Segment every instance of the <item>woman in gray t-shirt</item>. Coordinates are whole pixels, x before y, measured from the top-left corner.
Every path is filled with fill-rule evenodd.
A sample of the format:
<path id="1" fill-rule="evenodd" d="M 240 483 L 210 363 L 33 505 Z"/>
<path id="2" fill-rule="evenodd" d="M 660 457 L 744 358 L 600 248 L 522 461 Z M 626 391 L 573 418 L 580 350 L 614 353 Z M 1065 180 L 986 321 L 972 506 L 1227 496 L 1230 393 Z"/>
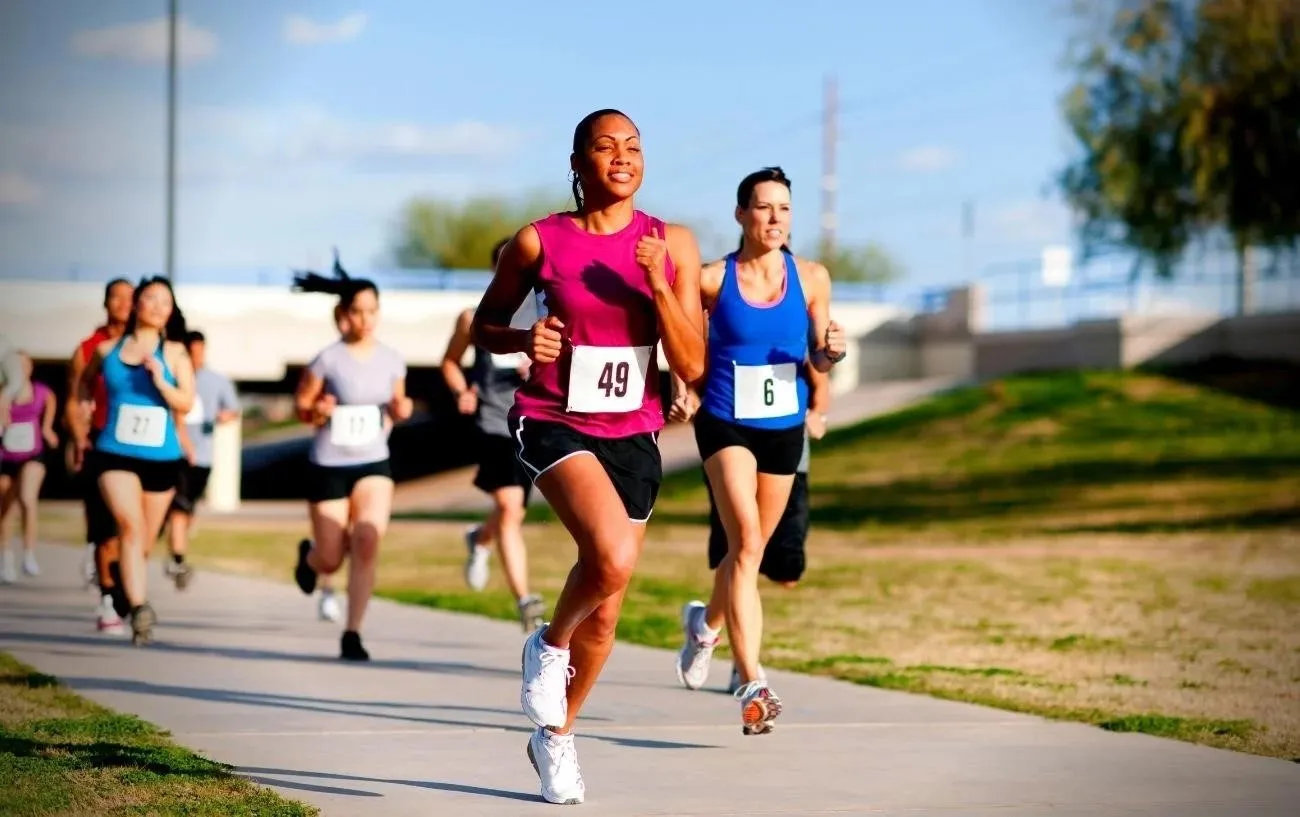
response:
<path id="1" fill-rule="evenodd" d="M 302 375 L 295 396 L 299 417 L 315 427 L 305 484 L 314 539 L 300 542 L 295 577 L 301 591 L 311 596 L 321 574 L 329 575 L 339 570 L 345 554 L 349 555 L 347 622 L 341 641 L 341 658 L 363 662 L 369 658 L 358 633 L 373 589 L 379 543 L 389 523 L 393 491 L 388 442 L 393 423 L 408 420 L 414 407 L 405 390 L 406 365 L 397 351 L 375 339 L 378 322 L 378 289 L 372 281 L 348 278 L 336 263 L 335 279 L 309 274 L 294 279 L 298 291 L 336 293 L 348 332 L 317 354 Z"/>

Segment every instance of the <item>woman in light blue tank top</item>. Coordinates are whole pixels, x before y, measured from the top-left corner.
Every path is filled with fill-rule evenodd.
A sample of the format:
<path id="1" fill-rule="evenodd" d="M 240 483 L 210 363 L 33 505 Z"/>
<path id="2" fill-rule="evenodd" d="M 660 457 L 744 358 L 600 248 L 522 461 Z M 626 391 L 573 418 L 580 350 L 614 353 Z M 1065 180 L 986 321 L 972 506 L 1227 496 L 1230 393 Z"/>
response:
<path id="1" fill-rule="evenodd" d="M 107 400 L 107 423 L 90 453 L 88 465 L 117 524 L 120 543 L 121 596 L 116 601 L 129 608 L 118 613 L 130 616 L 135 644 L 149 643 L 156 617 L 146 598 L 148 549 L 157 538 L 175 492 L 183 457 L 178 425 L 194 401 L 194 373 L 183 343 L 185 323 L 168 280 L 157 277 L 143 280 L 133 294 L 133 310 L 122 337 L 99 344 L 84 370 L 79 386 L 82 400 L 92 401 L 97 378 L 102 374 Z M 84 451 L 89 441 L 78 440 Z"/>
<path id="2" fill-rule="evenodd" d="M 295 578 L 304 595 L 314 594 L 320 576 L 336 573 L 347 554 L 349 565 L 347 620 L 341 640 L 340 657 L 345 660 L 370 660 L 358 634 L 374 587 L 379 544 L 389 523 L 394 485 L 389 460 L 388 437 L 394 423 L 409 419 L 414 408 L 405 390 L 406 366 L 398 351 L 376 340 L 379 307 L 378 290 L 372 281 L 349 278 L 336 259 L 333 279 L 307 273 L 294 279 L 296 290 L 338 295 L 336 319 L 346 331 L 341 338 L 321 351 L 303 373 L 295 394 L 299 418 L 315 427 L 305 478 L 314 539 L 299 542 Z"/>
<path id="3" fill-rule="evenodd" d="M 712 654 L 725 624 L 738 673 L 743 733 L 760 734 L 770 730 L 783 705 L 763 677 L 759 662 L 761 612 L 758 580 L 764 549 L 786 508 L 804 445 L 808 390 L 800 369 L 806 366 L 824 373 L 845 356 L 844 334 L 830 317 L 830 276 L 820 263 L 795 257 L 787 248 L 791 218 L 791 183 L 780 168 L 767 168 L 747 176 L 738 187 L 735 217 L 743 232 L 739 250 L 701 270 L 701 299 L 708 315 L 708 371 L 700 385 L 700 407 L 694 417 L 695 435 L 706 475 L 727 535 L 727 553 L 716 570 L 710 601 L 690 601 L 682 611 L 684 645 L 677 658 L 677 674 L 684 687 L 698 690 L 707 680 Z M 675 380 L 675 391 L 687 385 Z"/>

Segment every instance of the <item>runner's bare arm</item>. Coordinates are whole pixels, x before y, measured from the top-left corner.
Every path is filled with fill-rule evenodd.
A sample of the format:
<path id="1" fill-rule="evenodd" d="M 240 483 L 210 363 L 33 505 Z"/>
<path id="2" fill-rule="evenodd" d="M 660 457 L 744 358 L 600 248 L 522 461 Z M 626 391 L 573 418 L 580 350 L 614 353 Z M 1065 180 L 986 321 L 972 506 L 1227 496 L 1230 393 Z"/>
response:
<path id="1" fill-rule="evenodd" d="M 829 372 L 835 361 L 829 357 L 826 346 L 826 332 L 830 324 L 829 305 L 831 287 L 829 271 L 819 262 L 807 261 L 807 272 L 803 280 L 809 291 L 808 306 L 810 321 L 810 336 L 809 340 L 810 362 L 815 370 L 822 373 Z"/>
<path id="2" fill-rule="evenodd" d="M 533 225 L 529 224 L 520 229 L 504 248 L 498 260 L 495 273 L 474 313 L 472 324 L 471 339 L 492 353 L 509 354 L 527 350 L 527 341 L 531 330 L 513 329 L 510 325 L 512 317 L 531 292 L 542 253 L 541 239 Z"/>
<path id="3" fill-rule="evenodd" d="M 458 316 L 440 366 L 447 387 L 456 398 L 469 388 L 460 362 L 468 349 L 472 339 L 474 312 L 466 309 Z"/>
<path id="4" fill-rule="evenodd" d="M 317 406 L 323 392 L 324 380 L 313 372 L 309 367 L 303 369 L 294 396 L 297 415 L 302 422 L 318 426 L 324 419 L 318 414 Z"/>
<path id="5" fill-rule="evenodd" d="M 81 379 L 88 362 L 83 356 L 79 345 L 74 351 L 70 359 L 68 370 L 68 382 L 67 395 L 65 401 L 63 421 L 66 429 L 75 436 L 85 413 L 85 403 L 81 395 Z"/>
<path id="6" fill-rule="evenodd" d="M 163 349 L 164 359 L 177 381 L 175 386 L 165 381 L 160 369 L 154 376 L 154 384 L 162 395 L 170 410 L 183 415 L 189 412 L 194 402 L 194 374 L 192 364 L 183 344 L 176 342 L 168 341 Z M 155 358 L 146 358 L 146 366 L 150 360 Z"/>
<path id="7" fill-rule="evenodd" d="M 653 294 L 664 350 L 670 369 L 688 385 L 695 386 L 704 376 L 706 369 L 706 346 L 702 331 L 703 315 L 700 286 L 701 263 L 697 242 L 688 227 L 668 223 L 665 227 L 667 250 L 675 269 L 675 278 L 670 288 L 655 285 Z"/>

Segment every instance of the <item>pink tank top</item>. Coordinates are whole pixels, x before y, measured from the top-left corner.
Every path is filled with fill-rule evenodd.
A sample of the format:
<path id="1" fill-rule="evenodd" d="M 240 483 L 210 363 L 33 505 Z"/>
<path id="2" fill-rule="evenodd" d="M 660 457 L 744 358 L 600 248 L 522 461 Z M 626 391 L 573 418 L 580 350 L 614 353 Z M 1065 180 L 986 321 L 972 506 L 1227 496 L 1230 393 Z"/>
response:
<path id="1" fill-rule="evenodd" d="M 563 349 L 556 362 L 533 365 L 527 380 L 516 392 L 513 416 L 559 423 L 598 438 L 617 438 L 661 430 L 664 424 L 657 361 L 658 321 L 646 275 L 634 257 L 637 242 L 656 227 L 665 236 L 664 222 L 637 210 L 628 226 L 612 235 L 586 233 L 566 213 L 555 214 L 534 223 L 543 247 L 537 283 L 538 315 L 554 315 L 565 324 Z M 671 285 L 676 272 L 669 258 L 664 274 Z"/>
<path id="2" fill-rule="evenodd" d="M 32 399 L 28 402 L 13 402 L 10 411 L 10 423 L 0 433 L 0 458 L 12 461 L 25 461 L 39 456 L 44 451 L 44 439 L 42 433 L 42 416 L 47 398 L 51 393 L 50 388 L 34 380 L 31 384 L 32 390 Z"/>

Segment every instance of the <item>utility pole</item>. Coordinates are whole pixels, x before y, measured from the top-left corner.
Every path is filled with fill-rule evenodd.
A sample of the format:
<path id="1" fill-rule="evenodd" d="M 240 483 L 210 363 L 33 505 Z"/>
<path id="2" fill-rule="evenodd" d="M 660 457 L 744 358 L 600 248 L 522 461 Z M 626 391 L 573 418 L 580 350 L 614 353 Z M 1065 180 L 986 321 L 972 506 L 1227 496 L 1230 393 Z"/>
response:
<path id="1" fill-rule="evenodd" d="M 176 159 L 176 142 L 177 52 L 178 0 L 168 0 L 168 63 L 167 70 L 166 141 L 165 242 L 164 276 L 174 282 L 176 185 L 175 173 Z"/>
<path id="2" fill-rule="evenodd" d="M 823 138 L 823 165 L 822 182 L 820 258 L 824 262 L 829 262 L 835 250 L 836 238 L 836 194 L 838 183 L 836 172 L 836 154 L 838 138 L 837 128 L 838 110 L 837 79 L 831 75 L 826 77 L 824 87 Z"/>
<path id="3" fill-rule="evenodd" d="M 975 207 L 974 199 L 968 199 L 963 203 L 962 214 L 962 234 L 963 252 L 962 267 L 963 279 L 967 282 L 972 281 L 973 267 L 973 250 Z"/>

